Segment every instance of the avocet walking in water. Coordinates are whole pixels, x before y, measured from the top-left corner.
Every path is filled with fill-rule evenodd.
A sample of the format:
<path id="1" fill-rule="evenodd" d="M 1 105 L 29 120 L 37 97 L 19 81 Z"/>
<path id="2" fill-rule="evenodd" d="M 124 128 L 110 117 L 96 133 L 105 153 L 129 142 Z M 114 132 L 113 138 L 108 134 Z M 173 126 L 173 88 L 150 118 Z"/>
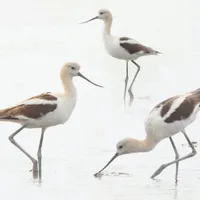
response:
<path id="1" fill-rule="evenodd" d="M 128 90 L 130 96 L 130 100 L 129 105 L 131 105 L 133 101 L 133 98 L 132 87 L 138 74 L 140 70 L 140 66 L 135 62 L 136 59 L 142 56 L 152 55 L 156 55 L 161 53 L 149 47 L 143 45 L 139 43 L 135 40 L 128 37 L 119 37 L 111 35 L 111 31 L 112 19 L 113 19 L 112 15 L 110 11 L 106 9 L 100 9 L 97 16 L 93 18 L 81 23 L 85 23 L 98 19 L 103 20 L 104 24 L 103 38 L 104 44 L 105 47 L 108 53 L 113 57 L 127 61 L 126 62 L 126 75 L 125 79 L 124 98 L 124 102 L 125 102 L 128 79 L 129 78 L 128 73 L 128 61 L 130 61 L 136 65 L 137 69 L 135 76 L 134 76 L 132 81 Z"/>
<path id="2" fill-rule="evenodd" d="M 38 166 L 39 168 L 39 178 L 41 181 L 42 173 L 42 166 L 41 162 L 42 158 L 42 146 L 45 130 L 49 127 L 58 125 L 63 124 L 68 120 L 72 113 L 74 109 L 76 102 L 76 89 L 73 83 L 73 76 L 79 76 L 85 79 L 91 83 L 97 86 L 102 87 L 92 82 L 84 76 L 79 72 L 80 66 L 76 63 L 69 62 L 64 65 L 61 70 L 60 75 L 61 80 L 63 85 L 64 91 L 63 93 L 45 93 L 35 96 L 24 101 L 15 106 L 2 110 L 0 110 L 0 121 L 15 122 L 21 124 L 21 127 L 11 135 L 9 136 L 9 140 L 21 151 L 32 161 L 33 165 L 33 178 L 38 178 Z M 14 137 L 25 128 L 41 128 L 41 136 L 37 153 L 38 161 L 33 157 L 15 141 Z"/>
<path id="3" fill-rule="evenodd" d="M 122 140 L 118 142 L 116 147 L 117 151 L 110 161 L 106 165 L 104 168 L 94 175 L 96 176 L 102 172 L 114 159 L 121 155 L 132 153 L 143 152 L 148 152 L 155 148 L 155 147 L 162 139 L 169 138 L 171 144 L 175 154 L 175 160 L 168 163 L 162 164 L 153 174 L 150 178 L 153 178 L 160 174 L 164 169 L 173 164 L 176 164 L 176 171 L 175 175 L 176 181 L 178 176 L 178 166 L 180 161 L 184 160 L 193 156 L 196 154 L 196 150 L 186 133 L 185 128 L 192 123 L 195 119 L 200 107 L 200 89 L 179 96 L 175 96 L 164 101 L 157 105 L 150 113 L 147 118 L 145 122 L 145 127 L 147 134 L 146 138 L 141 141 L 136 139 L 128 138 Z M 191 148 L 192 152 L 187 155 L 180 158 L 174 142 L 172 136 L 182 131 L 182 133 L 189 144 Z"/>

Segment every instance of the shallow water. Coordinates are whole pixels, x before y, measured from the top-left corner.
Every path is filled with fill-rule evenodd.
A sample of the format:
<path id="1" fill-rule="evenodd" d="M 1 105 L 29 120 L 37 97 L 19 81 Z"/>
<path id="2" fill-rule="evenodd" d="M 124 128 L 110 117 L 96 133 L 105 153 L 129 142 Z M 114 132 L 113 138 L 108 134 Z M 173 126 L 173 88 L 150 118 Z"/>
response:
<path id="1" fill-rule="evenodd" d="M 123 156 L 115 160 L 105 171 L 105 176 L 99 179 L 92 175 L 103 167 L 115 152 L 115 145 L 118 140 L 127 137 L 145 138 L 144 123 L 145 118 L 152 108 L 160 101 L 170 96 L 198 88 L 199 76 L 198 70 L 199 66 L 200 23 L 199 1 L 180 0 L 174 1 L 145 0 L 137 1 L 98 1 L 34 0 L 1 1 L 0 12 L 0 61 L 1 77 L 0 81 L 1 101 L 1 108 L 9 106 L 26 98 L 43 92 L 60 90 L 59 72 L 60 68 L 65 61 L 77 61 L 82 65 L 81 72 L 93 81 L 104 86 L 104 89 L 95 87 L 76 77 L 75 82 L 78 92 L 78 102 L 73 114 L 67 124 L 48 129 L 45 137 L 43 151 L 43 180 L 40 184 L 33 180 L 29 170 L 32 166 L 28 159 L 17 150 L 8 140 L 8 136 L 18 128 L 17 124 L 1 123 L 0 145 L 1 149 L 0 182 L 0 192 L 4 200 L 16 198 L 25 199 L 46 199 L 53 200 L 72 199 L 103 200 L 160 199 L 191 200 L 196 199 L 200 182 L 200 172 L 199 168 L 200 158 L 198 153 L 195 157 L 181 163 L 178 184 L 174 183 L 175 166 L 168 167 L 156 180 L 151 180 L 150 176 L 161 164 L 174 159 L 174 153 L 168 140 L 162 141 L 152 152 L 141 154 Z M 125 69 L 123 61 L 117 60 L 108 56 L 104 49 L 102 41 L 102 23 L 98 21 L 79 26 L 78 22 L 88 19 L 94 16 L 99 8 L 109 8 L 114 14 L 113 34 L 129 36 L 162 52 L 164 55 L 142 58 L 137 62 L 143 67 L 134 86 L 135 100 L 132 108 L 123 108 L 123 93 Z M 17 141 L 35 157 L 40 135 L 39 130 L 25 130 L 16 137 Z M 192 141 L 200 142 L 199 127 L 200 118 L 186 129 Z M 179 134 L 174 138 L 181 155 L 191 152 L 183 136 Z M 130 64 L 132 75 L 135 69 Z"/>

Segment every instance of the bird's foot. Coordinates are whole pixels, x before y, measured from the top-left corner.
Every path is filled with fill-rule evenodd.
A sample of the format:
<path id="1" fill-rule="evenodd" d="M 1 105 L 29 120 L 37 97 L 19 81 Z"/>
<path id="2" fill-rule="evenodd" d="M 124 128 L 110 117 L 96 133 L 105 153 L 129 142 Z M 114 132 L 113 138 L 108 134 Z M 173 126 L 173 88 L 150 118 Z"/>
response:
<path id="1" fill-rule="evenodd" d="M 29 171 L 33 173 L 33 179 L 37 179 L 38 177 L 38 171 L 39 173 L 38 169 L 38 165 L 37 161 L 33 163 L 33 168 L 30 170 Z"/>
<path id="2" fill-rule="evenodd" d="M 166 165 L 164 164 L 160 166 L 154 173 L 151 177 L 153 179 L 154 178 L 162 172 L 166 167 Z"/>
<path id="3" fill-rule="evenodd" d="M 131 106 L 133 102 L 134 98 L 134 96 L 131 90 L 127 91 L 129 92 L 129 96 L 130 98 L 129 102 L 129 106 Z"/>

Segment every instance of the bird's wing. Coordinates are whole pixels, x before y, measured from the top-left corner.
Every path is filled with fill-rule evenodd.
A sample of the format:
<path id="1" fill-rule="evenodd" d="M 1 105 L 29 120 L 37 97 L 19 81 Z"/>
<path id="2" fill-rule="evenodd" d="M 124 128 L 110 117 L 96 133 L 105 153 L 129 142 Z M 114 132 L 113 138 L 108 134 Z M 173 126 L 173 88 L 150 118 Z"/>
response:
<path id="1" fill-rule="evenodd" d="M 56 97 L 49 93 L 44 93 L 37 96 L 32 97 L 22 102 L 15 106 L 10 107 L 2 110 L 0 110 L 0 119 L 7 120 L 27 120 L 31 118 L 32 119 L 37 119 L 50 112 L 54 111 L 57 107 L 57 97 Z"/>

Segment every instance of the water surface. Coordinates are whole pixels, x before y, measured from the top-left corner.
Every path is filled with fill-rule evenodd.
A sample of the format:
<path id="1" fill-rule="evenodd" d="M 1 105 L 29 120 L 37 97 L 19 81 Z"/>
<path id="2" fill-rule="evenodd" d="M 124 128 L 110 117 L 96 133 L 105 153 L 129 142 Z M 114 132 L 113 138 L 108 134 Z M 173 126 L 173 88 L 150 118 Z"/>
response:
<path id="1" fill-rule="evenodd" d="M 63 63 L 67 61 L 77 61 L 82 65 L 81 72 L 96 83 L 104 85 L 105 89 L 97 88 L 78 78 L 74 78 L 78 93 L 78 102 L 73 114 L 67 124 L 48 129 L 45 137 L 43 151 L 43 180 L 42 184 L 32 180 L 29 170 L 32 166 L 28 159 L 8 141 L 7 137 L 19 127 L 17 124 L 1 123 L 0 132 L 1 161 L 0 172 L 0 192 L 4 200 L 17 199 L 35 199 L 62 200 L 67 199 L 98 200 L 130 200 L 134 199 L 191 200 L 196 199 L 200 182 L 200 173 L 199 168 L 200 158 L 198 154 L 193 158 L 180 164 L 179 182 L 176 186 L 174 182 L 175 166 L 168 167 L 156 180 L 151 180 L 150 176 L 161 164 L 174 159 L 174 153 L 168 140 L 161 142 L 152 152 L 141 154 L 123 156 L 115 160 L 105 172 L 106 175 L 99 179 L 92 176 L 114 155 L 116 142 L 125 137 L 135 137 L 141 139 L 145 137 L 144 120 L 152 108 L 160 101 L 173 95 L 189 91 L 199 87 L 199 71 L 200 21 L 199 1 L 180 0 L 174 1 L 145 0 L 137 1 L 128 0 L 124 1 L 60 0 L 17 0 L 1 1 L 0 12 L 0 63 L 1 75 L 0 84 L 1 98 L 0 107 L 4 108 L 31 96 L 44 92 L 61 90 L 59 71 Z M 136 98 L 134 104 L 131 108 L 123 108 L 123 92 L 125 71 L 124 62 L 111 57 L 105 52 L 102 41 L 102 23 L 98 21 L 83 25 L 77 23 L 95 16 L 99 8 L 109 8 L 114 14 L 113 33 L 117 35 L 129 36 L 162 52 L 164 55 L 141 58 L 137 61 L 142 67 L 134 88 Z M 34 130 L 25 130 L 16 137 L 17 141 L 34 156 L 36 155 L 40 134 L 40 129 Z M 186 130 L 192 141 L 200 142 L 199 127 L 200 118 Z M 183 137 L 180 133 L 175 139 L 180 154 L 184 155 L 191 151 Z M 136 69 L 130 64 L 130 78 Z"/>

